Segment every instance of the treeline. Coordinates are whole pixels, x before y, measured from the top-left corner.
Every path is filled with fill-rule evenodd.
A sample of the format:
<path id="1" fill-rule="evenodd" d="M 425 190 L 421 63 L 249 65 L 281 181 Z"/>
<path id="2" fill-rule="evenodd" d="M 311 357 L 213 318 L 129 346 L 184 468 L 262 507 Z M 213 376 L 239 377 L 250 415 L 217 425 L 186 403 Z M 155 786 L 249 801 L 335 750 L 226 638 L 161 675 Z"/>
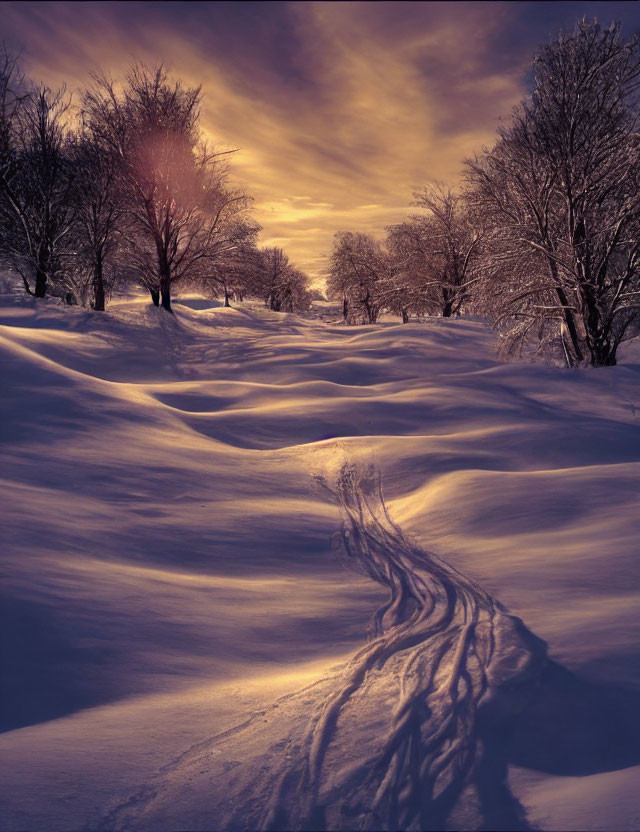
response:
<path id="1" fill-rule="evenodd" d="M 640 46 L 637 36 L 625 41 L 617 23 L 607 28 L 582 20 L 569 35 L 563 33 L 538 51 L 533 64 L 533 91 L 499 127 L 496 144 L 464 162 L 464 183 L 456 191 L 433 185 L 415 196 L 422 211 L 389 228 L 382 242 L 362 233 L 343 232 L 336 234 L 327 284 L 332 297 L 341 301 L 346 323 L 374 323 L 383 310 L 399 314 L 405 322 L 420 314 L 449 316 L 462 311 L 491 317 L 500 335 L 505 352 L 537 351 L 562 356 L 568 365 L 613 366 L 620 343 L 640 332 L 640 136 L 638 90 L 640 83 Z"/>
<path id="2" fill-rule="evenodd" d="M 120 85 L 103 76 L 95 76 L 76 104 L 66 92 L 30 82 L 21 75 L 16 59 L 5 50 L 0 55 L 0 261 L 19 275 L 26 292 L 39 298 L 51 295 L 101 311 L 115 288 L 135 283 L 148 289 L 154 304 L 171 312 L 171 294 L 176 284 L 225 298 L 262 297 L 269 308 L 280 311 L 305 311 L 311 302 L 307 276 L 294 267 L 280 248 L 258 248 L 259 226 L 251 219 L 249 196 L 229 183 L 229 151 L 215 152 L 204 143 L 199 125 L 201 90 L 170 79 L 164 68 L 133 67 Z"/>

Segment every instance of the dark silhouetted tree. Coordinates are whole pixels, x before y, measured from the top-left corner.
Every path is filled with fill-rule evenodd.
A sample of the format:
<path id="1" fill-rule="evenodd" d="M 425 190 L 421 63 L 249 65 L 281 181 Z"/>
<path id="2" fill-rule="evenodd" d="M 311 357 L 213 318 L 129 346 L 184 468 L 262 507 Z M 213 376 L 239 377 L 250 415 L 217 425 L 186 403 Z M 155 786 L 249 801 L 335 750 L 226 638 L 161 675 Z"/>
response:
<path id="1" fill-rule="evenodd" d="M 227 250 L 236 228 L 238 215 L 246 210 L 248 202 L 246 195 L 228 188 L 226 166 L 221 158 L 226 153 L 213 153 L 201 142 L 198 124 L 201 88 L 187 88 L 179 81 L 171 82 L 163 66 L 151 70 L 137 64 L 128 74 L 121 92 L 105 77 L 95 78 L 94 88 L 84 94 L 83 107 L 88 127 L 99 142 L 110 148 L 117 160 L 121 191 L 134 231 L 131 236 L 131 265 L 140 282 L 148 288 L 154 302 L 171 311 L 171 286 L 187 276 L 193 278 L 198 272 L 211 268 L 212 261 Z"/>
<path id="2" fill-rule="evenodd" d="M 101 144 L 86 131 L 74 138 L 69 149 L 70 159 L 74 172 L 73 196 L 75 211 L 73 234 L 76 255 L 69 271 L 69 277 L 80 300 L 87 303 L 89 296 L 92 309 L 104 312 L 106 299 L 112 288 L 117 276 L 116 255 L 123 244 L 121 233 L 126 226 L 127 218 L 124 202 L 118 188 L 116 161 L 110 148 Z"/>
<path id="3" fill-rule="evenodd" d="M 17 101 L 15 94 L 5 87 L 2 162 L 0 168 L 0 221 L 4 256 L 22 277 L 27 292 L 42 299 L 52 287 L 62 286 L 65 262 L 71 255 L 68 247 L 75 216 L 72 195 L 74 172 L 68 153 L 67 117 L 70 102 L 63 89 L 55 91 L 42 86 L 31 89 Z"/>

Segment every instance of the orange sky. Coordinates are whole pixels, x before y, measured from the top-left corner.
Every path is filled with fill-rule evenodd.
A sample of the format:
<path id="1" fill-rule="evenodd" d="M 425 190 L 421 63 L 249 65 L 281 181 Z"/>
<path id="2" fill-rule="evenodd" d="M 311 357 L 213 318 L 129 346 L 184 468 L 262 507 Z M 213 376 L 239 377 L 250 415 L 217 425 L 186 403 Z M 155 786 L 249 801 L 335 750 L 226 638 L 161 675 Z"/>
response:
<path id="1" fill-rule="evenodd" d="M 85 83 L 91 70 L 99 67 L 118 78 L 133 60 L 166 64 L 170 71 L 192 84 L 204 85 L 203 126 L 215 144 L 240 148 L 232 163 L 234 177 L 255 197 L 255 215 L 263 227 L 260 243 L 281 245 L 297 265 L 316 278 L 322 276 L 334 231 L 348 229 L 379 233 L 410 211 L 413 191 L 431 179 L 454 181 L 460 176 L 460 160 L 493 139 L 499 116 L 506 115 L 526 90 L 527 73 L 535 45 L 584 14 L 620 19 L 629 35 L 640 23 L 640 9 L 634 3 L 407 3 L 403 2 L 183 3 L 0 3 L 4 39 L 10 48 L 23 50 L 22 67 L 35 79 L 76 88 Z"/>

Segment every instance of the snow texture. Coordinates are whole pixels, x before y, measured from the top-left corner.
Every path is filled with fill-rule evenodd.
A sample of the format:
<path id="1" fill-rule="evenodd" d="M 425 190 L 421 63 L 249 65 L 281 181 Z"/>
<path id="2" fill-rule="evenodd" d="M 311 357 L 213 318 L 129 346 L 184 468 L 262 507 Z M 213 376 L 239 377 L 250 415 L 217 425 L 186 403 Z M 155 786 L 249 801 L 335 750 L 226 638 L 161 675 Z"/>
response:
<path id="1" fill-rule="evenodd" d="M 230 310 L 200 298 L 177 299 L 174 317 L 140 299 L 122 300 L 102 315 L 6 294 L 1 297 L 3 574 L 2 578 L 2 830 L 135 829 L 640 829 L 640 665 L 637 646 L 640 461 L 640 344 L 626 345 L 617 368 L 573 370 L 497 362 L 493 335 L 481 321 L 465 319 L 348 328 L 331 323 L 333 309 L 318 304 L 314 320 L 265 311 L 250 303 Z"/>

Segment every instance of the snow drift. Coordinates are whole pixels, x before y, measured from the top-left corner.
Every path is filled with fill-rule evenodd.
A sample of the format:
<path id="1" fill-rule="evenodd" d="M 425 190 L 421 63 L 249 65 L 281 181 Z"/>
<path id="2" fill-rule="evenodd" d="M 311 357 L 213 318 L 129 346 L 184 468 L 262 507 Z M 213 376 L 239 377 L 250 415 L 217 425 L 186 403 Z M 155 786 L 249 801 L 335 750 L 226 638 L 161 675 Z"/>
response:
<path id="1" fill-rule="evenodd" d="M 351 329 L 252 308 L 227 309 L 185 298 L 173 318 L 141 301 L 120 302 L 103 316 L 5 296 L 0 312 L 3 380 L 4 635 L 3 829 L 135 828 L 200 829 L 327 825 L 331 828 L 480 828 L 637 828 L 639 663 L 637 658 L 640 353 L 629 344 L 618 368 L 572 371 L 495 361 L 493 337 L 481 322 L 460 320 Z M 337 487 L 339 471 L 364 471 L 372 461 L 381 473 L 386 503 L 362 490 Z M 329 543 L 335 530 L 352 518 L 351 557 L 338 558 Z M 366 643 L 367 621 L 378 608 L 371 640 Z M 334 496 L 317 484 L 322 475 Z"/>

